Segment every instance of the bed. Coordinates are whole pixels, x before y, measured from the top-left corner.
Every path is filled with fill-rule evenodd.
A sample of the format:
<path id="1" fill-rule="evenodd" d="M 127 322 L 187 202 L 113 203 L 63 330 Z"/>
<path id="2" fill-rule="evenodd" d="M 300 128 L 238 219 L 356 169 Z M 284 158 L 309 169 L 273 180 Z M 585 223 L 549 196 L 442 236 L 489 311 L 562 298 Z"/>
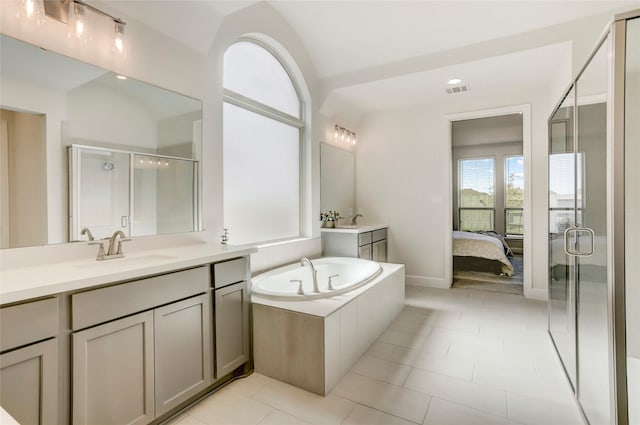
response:
<path id="1" fill-rule="evenodd" d="M 454 271 L 470 271 L 491 272 L 500 275 L 513 276 L 514 268 L 507 256 L 508 248 L 503 241 L 496 237 L 478 233 L 459 231 L 453 231 L 453 241 Z"/>

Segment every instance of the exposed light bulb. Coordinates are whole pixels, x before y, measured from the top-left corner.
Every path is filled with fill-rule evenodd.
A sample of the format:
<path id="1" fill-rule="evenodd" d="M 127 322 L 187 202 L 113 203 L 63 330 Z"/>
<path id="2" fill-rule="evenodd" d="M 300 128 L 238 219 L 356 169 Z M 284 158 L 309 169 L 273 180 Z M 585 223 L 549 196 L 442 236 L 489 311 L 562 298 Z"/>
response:
<path id="1" fill-rule="evenodd" d="M 125 24 L 121 22 L 115 21 L 115 34 L 113 48 L 114 52 L 124 56 L 125 54 L 124 34 L 125 30 Z"/>
<path id="2" fill-rule="evenodd" d="M 73 2 L 72 7 L 74 16 L 73 19 L 73 36 L 77 39 L 86 42 L 88 39 L 88 31 L 85 12 L 86 12 L 85 7 L 81 4 Z"/>
<path id="3" fill-rule="evenodd" d="M 337 139 L 339 134 L 339 129 L 337 125 L 334 125 L 334 139 Z"/>
<path id="4" fill-rule="evenodd" d="M 21 15 L 33 22 L 39 25 L 44 21 L 44 13 L 42 0 L 24 0 L 22 7 L 18 9 L 17 14 L 17 18 L 21 18 Z"/>
<path id="5" fill-rule="evenodd" d="M 347 131 L 347 143 L 350 144 L 351 144 L 351 132 Z"/>
<path id="6" fill-rule="evenodd" d="M 341 140 L 344 141 L 345 137 L 345 130 L 343 129 L 341 129 Z"/>
<path id="7" fill-rule="evenodd" d="M 352 145 L 355 145 L 356 143 L 356 133 L 352 133 Z"/>

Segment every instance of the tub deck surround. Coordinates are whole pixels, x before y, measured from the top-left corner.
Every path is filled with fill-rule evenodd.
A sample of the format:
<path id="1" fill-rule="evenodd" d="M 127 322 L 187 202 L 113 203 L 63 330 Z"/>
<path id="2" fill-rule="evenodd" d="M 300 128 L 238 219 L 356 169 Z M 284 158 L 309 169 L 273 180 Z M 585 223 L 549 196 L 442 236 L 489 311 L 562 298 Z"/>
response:
<path id="1" fill-rule="evenodd" d="M 143 251 L 127 254 L 122 258 L 97 262 L 95 258 L 44 264 L 22 267 L 0 269 L 0 305 L 82 289 L 122 281 L 134 279 L 145 276 L 169 272 L 247 255 L 257 252 L 257 248 L 246 246 L 222 246 L 216 243 L 198 243 L 176 247 Z"/>
<path id="2" fill-rule="evenodd" d="M 405 284 L 405 265 L 381 263 L 382 272 L 372 280 L 350 292 L 327 298 L 299 301 L 276 300 L 252 295 L 254 363 L 257 372 L 321 395 L 327 395 L 331 390 L 394 319 L 404 306 Z"/>

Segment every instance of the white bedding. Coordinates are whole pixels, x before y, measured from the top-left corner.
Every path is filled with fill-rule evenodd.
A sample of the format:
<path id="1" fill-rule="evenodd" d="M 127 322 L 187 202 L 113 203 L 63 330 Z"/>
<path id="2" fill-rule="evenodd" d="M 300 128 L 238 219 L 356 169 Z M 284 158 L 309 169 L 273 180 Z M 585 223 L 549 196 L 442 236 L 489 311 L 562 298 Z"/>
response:
<path id="1" fill-rule="evenodd" d="M 502 242 L 496 238 L 481 234 L 459 231 L 453 231 L 453 256 L 478 257 L 498 261 L 502 263 L 501 269 L 502 273 L 508 276 L 512 276 L 514 271 L 513 266 L 505 254 Z"/>

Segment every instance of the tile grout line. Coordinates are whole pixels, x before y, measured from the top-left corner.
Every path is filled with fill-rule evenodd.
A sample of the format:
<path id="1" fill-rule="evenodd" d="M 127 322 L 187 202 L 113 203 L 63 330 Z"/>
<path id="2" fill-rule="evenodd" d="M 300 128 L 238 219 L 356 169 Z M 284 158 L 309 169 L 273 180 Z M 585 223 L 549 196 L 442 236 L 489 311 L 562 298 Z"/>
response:
<path id="1" fill-rule="evenodd" d="M 409 422 L 421 425 L 420 423 L 401 417 L 392 413 L 381 410 L 375 407 L 370 406 L 360 402 L 352 400 L 343 395 L 337 394 L 335 396 L 350 402 L 354 404 L 352 408 L 349 413 L 341 423 L 342 425 L 346 419 L 349 415 L 355 409 L 356 405 L 359 405 L 369 409 L 371 409 L 384 414 L 390 416 Z"/>

